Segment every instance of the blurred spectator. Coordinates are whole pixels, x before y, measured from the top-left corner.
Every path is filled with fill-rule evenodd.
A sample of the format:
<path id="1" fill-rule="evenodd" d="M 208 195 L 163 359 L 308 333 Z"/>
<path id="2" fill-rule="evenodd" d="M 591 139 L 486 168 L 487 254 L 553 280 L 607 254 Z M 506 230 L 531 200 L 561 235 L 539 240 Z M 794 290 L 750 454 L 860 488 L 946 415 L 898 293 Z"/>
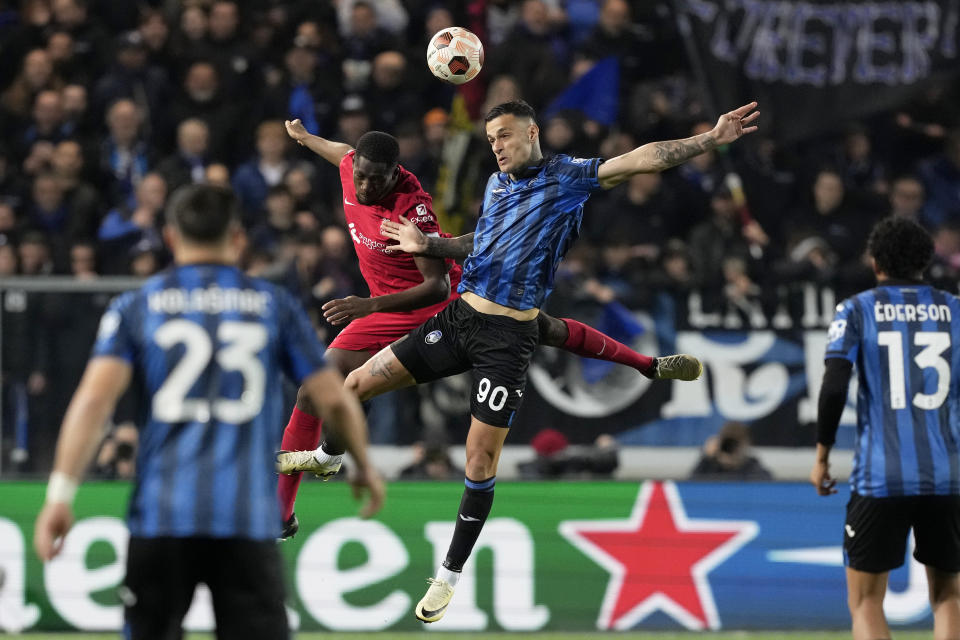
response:
<path id="1" fill-rule="evenodd" d="M 903 175 L 893 180 L 890 190 L 889 199 L 890 215 L 906 218 L 920 223 L 925 196 L 923 183 L 917 177 L 910 175 Z"/>
<path id="2" fill-rule="evenodd" d="M 441 428 L 425 428 L 422 441 L 413 444 L 413 460 L 399 472 L 399 477 L 404 480 L 446 480 L 459 479 L 463 474 L 463 470 L 455 466 L 448 452 L 449 444 L 446 432 Z"/>
<path id="3" fill-rule="evenodd" d="M 177 151 L 158 163 L 156 170 L 165 180 L 168 191 L 172 193 L 182 186 L 189 184 L 202 183 L 206 181 L 206 167 L 208 163 L 208 152 L 210 135 L 208 126 L 204 121 L 197 118 L 190 118 L 180 123 L 177 128 Z"/>
<path id="4" fill-rule="evenodd" d="M 26 221 L 28 227 L 42 231 L 51 241 L 55 262 L 64 263 L 67 244 L 70 240 L 91 237 L 97 219 L 83 219 L 71 207 L 65 196 L 64 189 L 54 173 L 45 172 L 38 175 L 33 182 L 31 202 Z"/>
<path id="5" fill-rule="evenodd" d="M 295 201 L 288 188 L 282 183 L 269 188 L 265 201 L 265 211 L 264 220 L 252 228 L 250 234 L 250 240 L 254 245 L 271 253 L 278 252 L 281 241 L 286 237 L 293 235 L 296 229 L 294 216 L 295 210 Z"/>
<path id="6" fill-rule="evenodd" d="M 30 121 L 20 140 L 21 149 L 28 149 L 37 142 L 42 141 L 56 143 L 71 135 L 70 126 L 65 124 L 62 97 L 60 91 L 48 90 L 42 90 L 35 98 Z"/>
<path id="7" fill-rule="evenodd" d="M 332 132 L 341 93 L 339 78 L 339 70 L 330 68 L 318 69 L 319 58 L 314 48 L 305 45 L 306 40 L 297 39 L 300 43 L 288 50 L 284 58 L 285 75 L 282 82 L 267 93 L 265 113 L 268 117 L 282 119 L 300 119 L 309 133 L 328 137 Z"/>
<path id="8" fill-rule="evenodd" d="M 198 59 L 209 59 L 212 48 L 206 39 L 208 27 L 208 19 L 207 14 L 203 7 L 198 4 L 190 4 L 184 3 L 179 19 L 178 27 L 170 39 L 170 49 L 173 60 L 179 63 L 177 71 L 183 72 L 183 64 L 192 62 Z"/>
<path id="9" fill-rule="evenodd" d="M 19 233 L 16 215 L 14 208 L 7 202 L 0 200 L 0 247 L 6 247 L 13 251 L 13 257 L 14 263 L 16 266 L 16 244 L 19 239 Z"/>
<path id="10" fill-rule="evenodd" d="M 842 263 L 857 261 L 865 248 L 865 240 L 862 229 L 868 229 L 874 216 L 862 214 L 854 209 L 847 203 L 842 178 L 838 172 L 832 169 L 822 169 L 816 176 L 812 189 L 813 201 L 811 206 L 795 210 L 788 218 L 786 242 L 789 244 L 812 235 L 817 236 L 825 240 Z"/>
<path id="11" fill-rule="evenodd" d="M 730 192 L 722 186 L 714 194 L 710 201 L 711 217 L 693 228 L 690 237 L 690 250 L 694 275 L 699 285 L 713 292 L 719 290 L 724 282 L 723 263 L 727 257 L 740 257 L 746 265 L 750 258 L 749 246 L 743 235 L 740 217 Z"/>
<path id="12" fill-rule="evenodd" d="M 371 129 L 373 123 L 366 103 L 360 95 L 352 94 L 345 97 L 341 105 L 337 128 L 337 132 L 334 136 L 335 140 L 354 146 L 362 135 Z"/>
<path id="13" fill-rule="evenodd" d="M 596 243 L 606 237 L 619 237 L 631 245 L 644 247 L 643 252 L 651 259 L 656 259 L 662 246 L 671 238 L 684 237 L 693 221 L 682 208 L 672 185 L 664 181 L 660 173 L 636 174 L 630 178 L 625 187 L 612 191 L 597 201 L 589 215 L 584 220 L 588 237 Z"/>
<path id="14" fill-rule="evenodd" d="M 955 129 L 947 136 L 943 154 L 920 165 L 920 174 L 925 186 L 927 197 L 923 215 L 923 222 L 929 228 L 935 228 L 948 221 L 960 220 L 960 129 Z"/>
<path id="15" fill-rule="evenodd" d="M 116 426 L 105 438 L 101 445 L 95 461 L 94 474 L 103 479 L 129 479 L 133 477 L 135 470 L 136 451 L 138 444 L 138 430 L 134 423 L 128 422 Z"/>
<path id="16" fill-rule="evenodd" d="M 171 91 L 167 73 L 164 69 L 149 64 L 148 49 L 140 31 L 130 31 L 123 34 L 117 39 L 115 56 L 111 69 L 96 83 L 93 95 L 93 109 L 96 117 L 105 112 L 106 107 L 122 97 L 133 100 L 137 105 L 145 123 L 144 137 L 150 139 L 166 130 L 165 124 Z"/>
<path id="17" fill-rule="evenodd" d="M 550 22 L 548 5 L 542 0 L 524 0 L 521 5 L 520 20 L 500 47 L 487 57 L 491 73 L 509 73 L 515 76 L 524 93 L 524 99 L 538 111 L 567 84 L 564 70 L 569 63 L 569 47 Z"/>
<path id="18" fill-rule="evenodd" d="M 229 169 L 226 165 L 219 163 L 213 163 L 206 166 L 205 174 L 205 180 L 207 184 L 219 186 L 226 188 L 231 188 L 230 174 Z"/>
<path id="19" fill-rule="evenodd" d="M 382 29 L 392 34 L 400 34 L 406 27 L 408 20 L 407 10 L 399 0 L 342 0 L 337 3 L 338 20 L 341 34 L 345 37 L 361 37 L 375 29 Z"/>
<path id="20" fill-rule="evenodd" d="M 845 187 L 861 206 L 869 206 L 875 203 L 877 194 L 885 194 L 888 190 L 887 171 L 874 154 L 868 130 L 861 125 L 852 125 L 844 137 L 842 154 L 839 164 Z"/>
<path id="21" fill-rule="evenodd" d="M 934 258 L 928 270 L 928 276 L 931 283 L 938 287 L 956 294 L 960 283 L 960 221 L 954 221 L 944 224 L 933 233 L 934 245 Z"/>
<path id="22" fill-rule="evenodd" d="M 605 0 L 601 5 L 597 23 L 593 31 L 580 46 L 580 52 L 586 57 L 595 61 L 611 56 L 617 56 L 621 66 L 621 73 L 625 78 L 634 79 L 642 76 L 641 69 L 651 61 L 652 48 L 653 34 L 648 30 L 642 29 L 632 23 L 630 5 L 624 0 Z"/>
<path id="23" fill-rule="evenodd" d="M 518 470 L 521 476 L 530 479 L 554 479 L 564 477 L 610 477 L 619 465 L 616 442 L 611 436 L 604 434 L 599 435 L 592 447 L 580 447 L 573 451 L 565 435 L 554 429 L 547 428 L 539 431 L 533 438 L 530 443 L 536 454 L 534 460 L 518 463 Z"/>
<path id="24" fill-rule="evenodd" d="M 143 116 L 134 102 L 125 98 L 117 101 L 108 108 L 106 119 L 108 134 L 103 140 L 100 146 L 101 169 L 106 193 L 111 204 L 119 204 L 131 196 L 151 163 L 149 149 L 139 134 Z"/>
<path id="25" fill-rule="evenodd" d="M 261 210 L 269 188 L 280 184 L 290 165 L 286 157 L 289 146 L 289 140 L 282 121 L 264 121 L 256 129 L 256 156 L 238 167 L 232 178 L 232 183 L 245 214 L 245 221 L 249 223 L 256 220 Z"/>
<path id="26" fill-rule="evenodd" d="M 84 176 L 85 160 L 82 147 L 76 140 L 66 139 L 55 146 L 51 160 L 51 169 L 63 191 L 65 200 L 80 227 L 80 234 L 84 237 L 92 237 L 101 215 L 101 203 L 97 190 Z"/>
<path id="27" fill-rule="evenodd" d="M 142 39 L 147 51 L 149 64 L 159 68 L 168 70 L 172 67 L 173 59 L 169 49 L 170 27 L 166 20 L 163 12 L 157 9 L 143 8 L 141 13 L 137 30 Z"/>
<path id="28" fill-rule="evenodd" d="M 343 82 L 347 91 L 359 91 L 365 89 L 368 83 L 372 67 L 371 61 L 380 52 L 396 48 L 396 40 L 379 22 L 378 8 L 373 1 L 363 0 L 355 0 L 341 4 L 340 16 L 347 12 L 347 20 L 340 20 L 341 38 L 343 45 Z"/>
<path id="29" fill-rule="evenodd" d="M 750 451 L 750 436 L 748 428 L 740 422 L 728 422 L 722 426 L 717 434 L 708 438 L 704 444 L 701 458 L 691 473 L 690 479 L 704 481 L 760 481 L 772 479 L 772 475 Z"/>
<path id="30" fill-rule="evenodd" d="M 289 169 L 284 178 L 284 184 L 287 188 L 294 201 L 294 207 L 298 212 L 307 211 L 314 215 L 318 221 L 322 222 L 323 227 L 337 222 L 329 208 L 320 198 L 314 187 L 312 165 L 302 164 Z"/>
<path id="31" fill-rule="evenodd" d="M 74 52 L 80 66 L 88 71 L 93 77 L 99 75 L 105 64 L 108 35 L 101 25 L 93 18 L 89 16 L 87 0 L 52 0 L 51 5 L 53 16 L 53 23 L 60 29 L 69 33 L 74 40 Z"/>
<path id="32" fill-rule="evenodd" d="M 153 247 L 163 246 L 158 230 L 162 223 L 162 213 L 168 191 L 163 177 L 159 173 L 154 172 L 146 174 L 137 187 L 136 196 L 132 204 L 124 203 L 113 209 L 105 217 L 97 234 L 104 260 L 104 273 L 117 274 L 126 272 L 128 256 L 132 248 L 145 240 Z"/>
<path id="33" fill-rule="evenodd" d="M 50 248 L 45 235 L 41 231 L 29 230 L 23 234 L 19 247 L 20 274 L 29 276 L 50 275 L 53 271 L 53 264 L 50 254 Z"/>
<path id="34" fill-rule="evenodd" d="M 405 83 L 407 62 L 402 53 L 392 50 L 380 53 L 373 59 L 371 85 L 367 93 L 369 103 L 378 106 L 374 114 L 373 127 L 379 130 L 395 132 L 400 120 L 410 114 L 423 112 L 423 105 L 419 95 L 408 90 Z"/>
<path id="35" fill-rule="evenodd" d="M 95 126 L 88 108 L 88 93 L 86 87 L 80 84 L 68 84 L 62 89 L 63 122 L 66 129 L 74 136 L 86 143 L 88 137 L 92 135 Z"/>
<path id="36" fill-rule="evenodd" d="M 215 0 L 210 6 L 208 18 L 208 36 L 211 46 L 210 53 L 217 66 L 221 78 L 226 100 L 230 101 L 259 96 L 263 83 L 260 62 L 257 58 L 254 46 L 241 32 L 240 11 L 238 3 L 231 0 Z"/>
<path id="37" fill-rule="evenodd" d="M 229 98 L 222 90 L 217 69 L 210 61 L 200 60 L 190 65 L 186 72 L 181 93 L 174 101 L 170 109 L 171 122 L 180 123 L 188 119 L 199 119 L 204 121 L 209 131 L 209 156 L 220 161 L 236 162 L 235 154 L 240 147 L 238 140 L 246 142 L 247 136 L 239 130 L 241 118 L 237 102 Z"/>
<path id="38" fill-rule="evenodd" d="M 15 118 L 26 119 L 29 115 L 38 93 L 44 89 L 57 90 L 62 89 L 63 83 L 59 77 L 54 75 L 53 65 L 46 50 L 42 49 L 35 49 L 26 54 L 23 60 L 21 72 L 7 89 L 0 96 L 0 107 Z"/>

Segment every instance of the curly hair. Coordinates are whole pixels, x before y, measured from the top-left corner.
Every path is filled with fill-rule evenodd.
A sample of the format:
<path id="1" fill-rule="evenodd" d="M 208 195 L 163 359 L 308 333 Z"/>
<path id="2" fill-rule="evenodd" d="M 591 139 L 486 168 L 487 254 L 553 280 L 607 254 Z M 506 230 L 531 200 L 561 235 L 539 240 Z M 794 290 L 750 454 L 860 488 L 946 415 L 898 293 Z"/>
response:
<path id="1" fill-rule="evenodd" d="M 393 165 L 397 164 L 399 155 L 399 146 L 396 138 L 386 133 L 378 131 L 369 131 L 361 136 L 358 140 L 356 150 L 358 155 L 362 156 L 368 160 L 375 163 L 382 163 L 392 167 Z"/>
<path id="2" fill-rule="evenodd" d="M 926 230 L 917 223 L 907 219 L 898 217 L 888 217 L 875 225 L 869 237 L 867 247 L 868 253 L 875 259 L 877 270 L 892 278 L 909 279 L 915 278 L 925 270 L 933 258 L 934 246 L 932 238 Z"/>

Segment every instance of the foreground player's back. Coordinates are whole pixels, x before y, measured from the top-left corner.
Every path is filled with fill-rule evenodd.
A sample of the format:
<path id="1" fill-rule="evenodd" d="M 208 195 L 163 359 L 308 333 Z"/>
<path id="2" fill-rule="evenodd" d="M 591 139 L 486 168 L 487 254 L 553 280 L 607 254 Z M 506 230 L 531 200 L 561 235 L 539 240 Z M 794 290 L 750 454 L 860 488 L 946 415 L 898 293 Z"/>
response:
<path id="1" fill-rule="evenodd" d="M 960 325 L 952 320 L 960 317 L 960 301 L 951 294 L 920 283 L 889 280 L 843 302 L 831 327 L 826 356 L 843 358 L 857 364 L 859 385 L 857 402 L 858 422 L 855 466 L 851 481 L 852 488 L 863 496 L 960 494 L 960 379 L 952 372 L 960 370 Z"/>
<path id="2" fill-rule="evenodd" d="M 279 517 L 272 477 L 272 452 L 278 444 L 282 419 L 282 388 L 277 372 L 280 368 L 297 383 L 322 366 L 320 348 L 304 314 L 298 312 L 290 295 L 268 283 L 250 278 L 234 267 L 215 264 L 191 264 L 177 267 L 148 281 L 140 290 L 123 295 L 114 302 L 103 323 L 94 354 L 123 357 L 132 363 L 149 411 L 138 457 L 137 489 L 130 505 L 130 530 L 136 536 L 186 535 L 267 539 L 278 534 Z"/>

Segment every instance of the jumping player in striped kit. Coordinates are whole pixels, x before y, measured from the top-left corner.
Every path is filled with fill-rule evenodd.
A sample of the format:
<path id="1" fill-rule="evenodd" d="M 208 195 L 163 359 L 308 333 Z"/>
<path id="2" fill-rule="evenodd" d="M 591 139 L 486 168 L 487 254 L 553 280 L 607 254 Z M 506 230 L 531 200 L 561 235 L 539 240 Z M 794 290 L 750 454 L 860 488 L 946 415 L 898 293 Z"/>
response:
<path id="1" fill-rule="evenodd" d="M 148 280 L 142 288 L 118 296 L 104 315 L 90 361 L 64 419 L 45 503 L 36 523 L 34 544 L 40 559 L 49 560 L 58 553 L 72 522 L 71 504 L 81 475 L 95 453 L 102 430 L 123 390 L 132 382 L 148 402 L 147 420 L 141 432 L 135 483 L 127 519 L 130 537 L 124 593 L 128 638 L 168 640 L 182 637 L 181 625 L 199 581 L 207 584 L 212 593 L 219 638 L 289 638 L 281 563 L 276 547 L 281 521 L 276 498 L 273 466 L 282 415 L 281 373 L 295 381 L 326 416 L 360 468 L 360 484 L 369 488 L 377 508 L 383 495 L 382 482 L 367 460 L 366 424 L 357 398 L 343 389 L 343 376 L 323 360 L 322 348 L 304 311 L 287 292 L 265 281 L 250 278 L 234 265 L 244 240 L 235 197 L 229 190 L 206 186 L 188 186 L 175 193 L 168 207 L 165 235 L 174 255 L 175 267 Z"/>
<path id="2" fill-rule="evenodd" d="M 829 470 L 829 457 L 846 401 L 848 386 L 854 364 L 858 375 L 857 422 L 854 463 L 850 479 L 851 497 L 847 506 L 843 547 L 854 640 L 877 640 L 891 637 L 882 609 L 889 571 L 903 564 L 909 532 L 912 528 L 916 543 L 914 557 L 926 566 L 936 640 L 960 639 L 960 445 L 960 375 L 960 331 L 960 302 L 955 296 L 922 283 L 922 275 L 933 257 L 933 242 L 925 229 L 907 219 L 888 218 L 875 225 L 867 245 L 879 285 L 842 302 L 829 329 L 825 371 L 819 401 L 816 460 L 810 477 L 820 496 L 837 492 Z"/>
<path id="3" fill-rule="evenodd" d="M 432 201 L 415 176 L 398 163 L 399 144 L 391 135 L 373 130 L 360 137 L 356 148 L 309 134 L 299 120 L 285 122 L 289 136 L 339 168 L 344 212 L 362 273 L 372 295 L 368 298 L 351 296 L 324 304 L 324 315 L 333 325 L 347 325 L 331 343 L 324 356 L 346 374 L 362 365 L 376 353 L 422 324 L 459 297 L 461 267 L 449 259 L 411 255 L 397 248 L 392 238 L 381 236 L 381 223 L 409 223 L 428 238 L 443 235 L 432 208 Z M 656 358 L 640 354 L 618 341 L 576 320 L 553 318 L 542 312 L 537 318 L 538 342 L 585 357 L 602 359 L 635 368 L 645 376 L 656 379 L 694 379 L 700 374 L 701 364 L 694 357 L 683 354 Z M 277 467 L 283 473 L 302 467 L 326 479 L 339 471 L 344 447 L 329 436 L 315 452 L 321 433 L 321 421 L 308 399 L 301 393 L 285 430 L 282 444 L 283 450 L 306 451 L 302 456 L 285 456 L 287 464 Z M 293 509 L 302 474 L 298 472 L 279 477 L 278 492 L 284 523 L 283 538 L 293 536 L 300 526 Z"/>
<path id="4" fill-rule="evenodd" d="M 348 376 L 347 383 L 363 400 L 384 392 L 472 370 L 471 423 L 466 442 L 465 488 L 447 557 L 414 612 L 425 623 L 443 618 L 464 563 L 470 554 L 492 506 L 497 464 L 508 429 L 522 400 L 528 365 L 538 342 L 540 306 L 552 289 L 557 264 L 578 234 L 584 201 L 595 191 L 620 184 L 636 173 L 661 171 L 755 130 L 755 102 L 721 116 L 714 130 L 691 138 L 647 144 L 607 162 L 559 155 L 547 160 L 542 155 L 534 110 L 521 100 L 495 106 L 485 117 L 487 138 L 501 170 L 489 177 L 480 216 L 458 290 L 462 296 L 417 329 L 380 352 Z M 429 237 L 420 254 L 437 258 L 463 255 L 466 238 Z"/>

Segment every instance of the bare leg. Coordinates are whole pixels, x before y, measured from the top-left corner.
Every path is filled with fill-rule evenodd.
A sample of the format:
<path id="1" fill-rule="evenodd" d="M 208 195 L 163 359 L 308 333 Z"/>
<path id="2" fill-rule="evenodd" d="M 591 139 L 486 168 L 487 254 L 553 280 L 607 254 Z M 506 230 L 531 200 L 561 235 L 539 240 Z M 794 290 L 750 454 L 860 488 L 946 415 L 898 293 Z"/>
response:
<path id="1" fill-rule="evenodd" d="M 883 612 L 883 599 L 886 591 L 889 573 L 869 573 L 847 568 L 846 573 L 848 592 L 848 604 L 852 620 L 853 640 L 881 640 L 890 638 L 890 631 Z"/>
<path id="2" fill-rule="evenodd" d="M 393 390 L 415 385 L 416 381 L 395 356 L 392 350 L 389 346 L 383 349 L 358 368 L 352 371 L 346 378 L 345 387 L 355 393 L 362 402 L 371 398 Z"/>
<path id="3" fill-rule="evenodd" d="M 960 640 L 960 574 L 942 571 L 927 565 L 926 570 L 928 581 L 929 595 L 934 618 L 934 640 Z"/>

